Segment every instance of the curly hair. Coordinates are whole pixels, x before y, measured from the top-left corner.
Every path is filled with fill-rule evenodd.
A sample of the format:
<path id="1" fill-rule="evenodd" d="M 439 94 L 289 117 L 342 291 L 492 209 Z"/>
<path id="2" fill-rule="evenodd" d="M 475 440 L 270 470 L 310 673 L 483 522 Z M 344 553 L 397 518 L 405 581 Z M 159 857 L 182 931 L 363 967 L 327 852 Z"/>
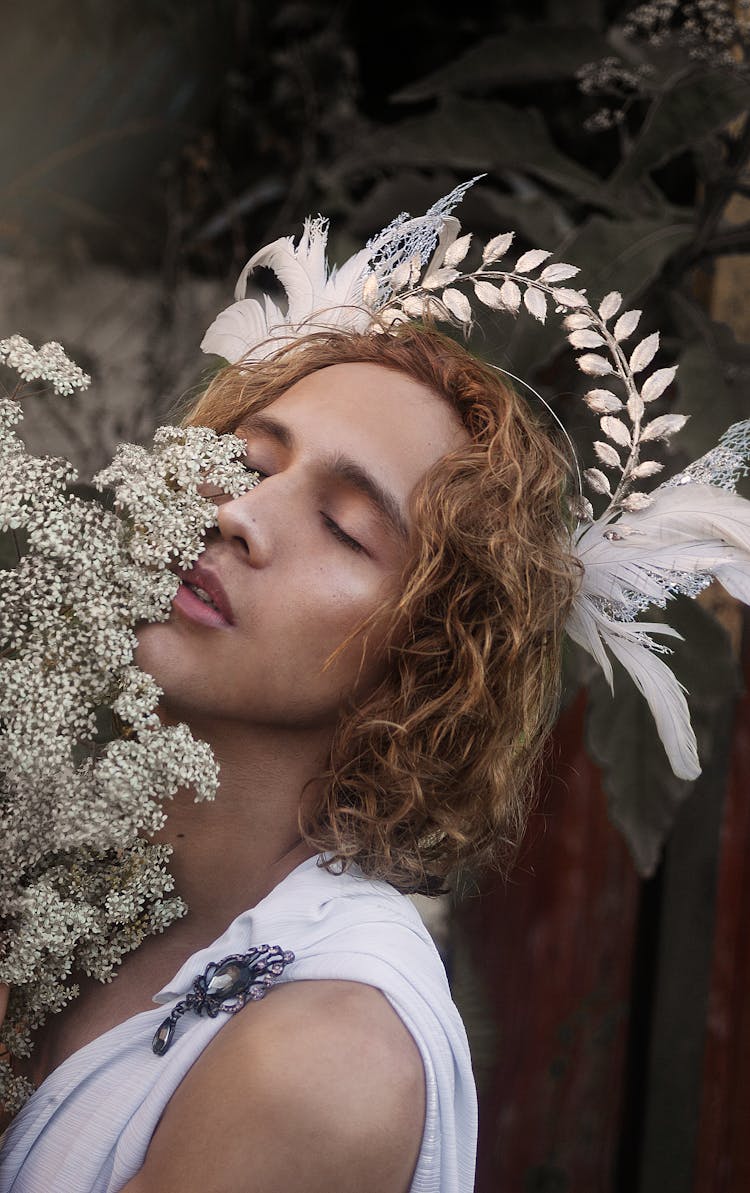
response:
<path id="1" fill-rule="evenodd" d="M 545 742 L 559 706 L 563 626 L 581 576 L 571 549 L 566 498 L 572 482 L 571 462 L 539 418 L 496 372 L 435 329 L 409 324 L 383 335 L 325 332 L 309 334 L 260 363 L 231 365 L 219 371 L 181 423 L 212 426 L 219 434 L 234 430 L 248 413 L 266 407 L 299 380 L 317 370 L 340 363 L 374 363 L 422 383 L 453 407 L 471 440 L 436 463 L 421 480 L 413 497 L 414 534 L 397 597 L 377 610 L 342 643 L 328 662 L 358 633 L 385 626 L 386 675 L 370 695 L 342 709 L 315 805 L 300 809 L 300 832 L 311 846 L 330 853 L 328 867 L 358 864 L 367 876 L 384 879 L 404 892 L 435 893 L 457 864 L 506 869 L 517 853 L 538 780 Z"/>

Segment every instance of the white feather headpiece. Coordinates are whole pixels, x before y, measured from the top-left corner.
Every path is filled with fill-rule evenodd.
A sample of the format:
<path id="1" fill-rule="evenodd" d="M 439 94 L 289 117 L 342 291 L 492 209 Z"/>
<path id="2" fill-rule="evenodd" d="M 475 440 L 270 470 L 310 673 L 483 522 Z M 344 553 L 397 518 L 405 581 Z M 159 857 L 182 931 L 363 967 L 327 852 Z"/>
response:
<path id="1" fill-rule="evenodd" d="M 499 267 L 514 241 L 514 232 L 500 233 L 483 246 L 481 265 L 470 273 L 459 270 L 472 240 L 451 213 L 475 178 L 445 196 L 420 218 L 403 213 L 338 269 L 329 270 L 325 257 L 328 223 L 323 217 L 307 218 L 299 245 L 284 237 L 255 253 L 239 276 L 234 301 L 209 327 L 200 347 L 231 362 L 261 360 L 310 331 L 333 329 L 372 334 L 424 316 L 470 330 L 474 320 L 472 305 L 517 315 L 522 309 L 544 324 L 550 307 L 562 318 L 580 369 L 606 387 L 590 389 L 583 400 L 599 419 L 603 438 L 593 445 L 600 467 L 583 472 L 592 494 L 607 501 L 596 518 L 590 501 L 580 493 L 575 512 L 578 519 L 571 547 L 583 565 L 582 580 L 566 626 L 569 636 L 593 656 L 613 686 L 612 655 L 624 666 L 647 701 L 675 775 L 694 780 L 701 770 L 684 690 L 663 658 L 670 648 L 652 636 L 681 638 L 670 625 L 636 619 L 650 606 L 664 607 L 677 594 L 695 596 L 715 578 L 740 601 L 750 604 L 750 503 L 734 492 L 738 479 L 750 471 L 750 419 L 733 424 L 711 451 L 648 494 L 636 490 L 637 483 L 662 471 L 661 462 L 641 459 L 641 448 L 667 440 L 683 426 L 688 416 L 668 413 L 649 418 L 649 407 L 672 383 L 677 367 L 649 369 L 660 345 L 658 331 L 646 336 L 631 349 L 623 347 L 636 331 L 641 311 L 621 311 L 622 296 L 613 290 L 594 309 L 583 289 L 565 286 L 579 268 L 565 263 L 544 264 L 552 253 L 537 248 L 522 253 L 513 267 Z M 261 266 L 274 271 L 286 293 L 285 309 L 267 296 L 246 298 L 248 279 Z"/>

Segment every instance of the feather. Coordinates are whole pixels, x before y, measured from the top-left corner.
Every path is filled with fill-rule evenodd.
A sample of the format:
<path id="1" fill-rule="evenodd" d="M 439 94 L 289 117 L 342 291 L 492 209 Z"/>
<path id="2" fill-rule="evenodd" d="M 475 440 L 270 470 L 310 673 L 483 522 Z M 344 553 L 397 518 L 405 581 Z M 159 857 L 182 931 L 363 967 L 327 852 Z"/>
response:
<path id="1" fill-rule="evenodd" d="M 285 249 L 290 254 L 294 254 L 294 243 L 292 237 L 285 237 L 276 240 L 253 255 L 242 269 L 235 286 L 234 296 L 236 301 L 240 301 L 246 297 L 248 280 L 250 275 L 259 263 L 258 258 L 267 252 L 277 250 L 282 253 Z"/>
<path id="2" fill-rule="evenodd" d="M 263 307 L 267 328 L 272 329 L 276 328 L 280 325 L 285 324 L 286 320 L 285 315 L 281 308 L 272 300 L 268 294 L 264 293 L 259 297 Z"/>
<path id="3" fill-rule="evenodd" d="M 621 603 L 627 607 L 632 603 L 627 593 L 639 593 L 655 602 L 662 603 L 684 586 L 687 579 L 702 575 L 716 575 L 717 569 L 750 563 L 750 503 L 732 492 L 709 485 L 691 483 L 673 487 L 658 487 L 653 494 L 654 500 L 650 508 L 625 515 L 615 520 L 603 519 L 588 525 L 574 548 L 585 567 L 583 590 L 587 595 Z M 609 532 L 622 533 L 624 537 L 614 540 L 604 536 Z"/>
<path id="4" fill-rule="evenodd" d="M 684 542 L 689 539 L 722 539 L 744 551 L 750 551 L 750 502 L 734 493 L 708 484 L 689 483 L 678 486 L 661 486 L 654 491 L 655 503 L 650 509 L 628 517 L 627 524 L 646 531 L 655 530 L 660 541 Z"/>
<path id="5" fill-rule="evenodd" d="M 326 255 L 329 222 L 326 218 L 319 216 L 314 218 L 307 217 L 304 222 L 303 232 L 295 255 L 313 280 L 320 279 L 324 289 L 326 282 L 328 269 Z"/>
<path id="6" fill-rule="evenodd" d="M 461 227 L 459 220 L 452 216 L 446 216 L 439 232 L 438 241 L 428 266 L 422 283 L 428 288 L 434 276 L 443 266 L 446 252 L 456 240 Z"/>
<path id="7" fill-rule="evenodd" d="M 261 304 L 254 299 L 244 299 L 233 304 L 220 313 L 206 331 L 200 346 L 202 351 L 222 357 L 230 363 L 235 363 L 244 357 L 261 341 L 266 339 L 268 334 L 268 326 L 265 312 Z"/>
<path id="8" fill-rule="evenodd" d="M 680 778 L 693 779 L 701 772 L 684 691 L 669 668 L 654 652 L 662 649 L 648 635 L 652 632 L 680 637 L 670 626 L 633 621 L 635 615 L 650 604 L 664 604 L 680 591 L 693 595 L 713 576 L 733 595 L 750 604 L 750 503 L 733 492 L 718 486 L 690 481 L 679 485 L 664 484 L 653 491 L 653 503 L 646 509 L 614 517 L 611 513 L 586 526 L 573 546 L 584 567 L 583 577 L 566 628 L 572 637 L 597 660 L 612 688 L 613 676 L 608 650 L 622 663 L 648 703 L 674 773 Z"/>
<path id="9" fill-rule="evenodd" d="M 371 256 L 370 250 L 364 249 L 355 254 L 338 270 L 334 269 L 329 277 L 325 253 L 329 224 L 321 217 L 307 218 L 298 247 L 291 237 L 280 238 L 257 252 L 244 266 L 235 288 L 235 302 L 218 316 L 205 335 L 201 345 L 203 351 L 216 353 L 232 363 L 240 359 L 260 359 L 292 340 L 305 328 L 336 327 L 364 331 L 373 317 L 362 303 L 362 286 Z M 286 313 L 266 294 L 259 300 L 246 298 L 248 282 L 253 271 L 262 267 L 273 271 L 285 289 L 288 307 Z"/>
<path id="10" fill-rule="evenodd" d="M 605 649 L 605 645 L 625 668 L 647 702 L 674 773 L 681 778 L 694 780 L 700 772 L 695 736 L 690 723 L 689 711 L 682 686 L 666 663 L 655 652 L 657 645 L 648 636 L 648 631 L 681 639 L 681 635 L 672 627 L 658 623 L 622 623 L 608 617 L 591 602 L 578 597 L 565 628 L 573 639 L 593 656 L 602 669 L 612 692 L 614 688 L 613 670 Z"/>
<path id="11" fill-rule="evenodd" d="M 566 623 L 566 631 L 573 640 L 594 657 L 605 675 L 611 690 L 613 690 L 613 673 L 611 663 L 604 648 L 601 634 L 597 625 L 597 611 L 591 602 L 579 594 L 576 598 L 570 611 Z"/>
<path id="12" fill-rule="evenodd" d="M 682 635 L 668 624 L 616 620 L 599 607 L 594 601 L 579 593 L 575 600 L 566 625 L 566 632 L 595 658 L 603 671 L 612 691 L 613 689 L 613 674 L 610 661 L 606 654 L 605 648 L 614 636 L 647 646 L 651 651 L 663 649 L 649 638 L 649 633 L 682 639 Z"/>
<path id="13" fill-rule="evenodd" d="M 362 291 L 364 280 L 370 261 L 370 251 L 365 249 L 355 254 L 340 267 L 333 269 L 325 291 L 326 300 L 330 306 L 341 308 L 337 321 L 338 325 L 355 327 L 363 332 L 373 317 L 370 312 L 362 309 L 363 304 Z"/>
<path id="14" fill-rule="evenodd" d="M 284 238 L 260 250 L 248 263 L 251 272 L 260 267 L 268 268 L 276 275 L 286 291 L 288 302 L 287 321 L 293 325 L 301 323 L 322 304 L 326 280 L 325 263 L 320 251 L 325 244 L 326 231 L 320 229 L 316 232 L 309 231 L 306 224 L 307 237 L 303 237 L 305 248 L 303 256 L 293 247 L 293 243 Z"/>
<path id="15" fill-rule="evenodd" d="M 715 577 L 730 595 L 746 604 L 750 604 L 750 563 L 741 563 L 723 565 L 716 569 Z"/>
<path id="16" fill-rule="evenodd" d="M 696 779 L 701 772 L 694 733 L 683 688 L 667 664 L 644 645 L 613 633 L 608 639 L 608 647 L 626 669 L 647 702 L 655 721 L 657 730 L 674 773 L 677 777 L 688 780 Z"/>

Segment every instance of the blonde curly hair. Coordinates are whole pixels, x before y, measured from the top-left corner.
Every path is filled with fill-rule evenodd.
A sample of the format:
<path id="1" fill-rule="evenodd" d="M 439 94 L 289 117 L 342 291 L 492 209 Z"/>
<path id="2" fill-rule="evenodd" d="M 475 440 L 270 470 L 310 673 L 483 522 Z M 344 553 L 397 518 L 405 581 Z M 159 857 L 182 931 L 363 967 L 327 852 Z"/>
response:
<path id="1" fill-rule="evenodd" d="M 471 440 L 436 463 L 423 478 L 415 495 L 413 545 L 397 595 L 387 608 L 380 608 L 339 646 L 332 658 L 357 634 L 385 627 L 387 674 L 368 697 L 341 710 L 317 802 L 300 810 L 300 832 L 312 847 L 333 854 L 326 865 L 346 868 L 355 861 L 367 876 L 385 879 L 403 892 L 434 893 L 459 863 L 506 868 L 516 854 L 534 796 L 544 745 L 558 711 L 563 627 L 580 579 L 580 566 L 570 551 L 570 524 L 566 501 L 573 477 L 571 462 L 533 410 L 495 372 L 454 341 L 432 329 L 408 323 L 386 335 L 322 332 L 309 334 L 260 363 L 222 368 L 182 420 L 183 425 L 209 425 L 221 434 L 235 429 L 247 414 L 264 408 L 306 375 L 337 363 L 374 363 L 419 381 L 453 406 Z"/>

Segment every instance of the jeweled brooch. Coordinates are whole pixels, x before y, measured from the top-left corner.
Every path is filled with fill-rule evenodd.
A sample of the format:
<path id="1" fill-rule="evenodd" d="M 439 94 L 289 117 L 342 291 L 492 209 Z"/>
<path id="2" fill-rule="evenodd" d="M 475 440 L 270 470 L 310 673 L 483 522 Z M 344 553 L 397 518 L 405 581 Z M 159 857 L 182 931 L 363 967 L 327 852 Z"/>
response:
<path id="1" fill-rule="evenodd" d="M 228 956 L 218 963 L 210 963 L 201 975 L 195 978 L 192 991 L 179 1001 L 154 1034 L 151 1047 L 156 1055 L 163 1056 L 172 1043 L 177 1022 L 188 1010 L 200 1015 L 205 1013 L 213 1019 L 222 1011 L 234 1015 L 249 1002 L 262 999 L 287 965 L 296 959 L 293 952 L 283 950 L 277 945 L 263 944 L 252 948 L 245 954 Z"/>

